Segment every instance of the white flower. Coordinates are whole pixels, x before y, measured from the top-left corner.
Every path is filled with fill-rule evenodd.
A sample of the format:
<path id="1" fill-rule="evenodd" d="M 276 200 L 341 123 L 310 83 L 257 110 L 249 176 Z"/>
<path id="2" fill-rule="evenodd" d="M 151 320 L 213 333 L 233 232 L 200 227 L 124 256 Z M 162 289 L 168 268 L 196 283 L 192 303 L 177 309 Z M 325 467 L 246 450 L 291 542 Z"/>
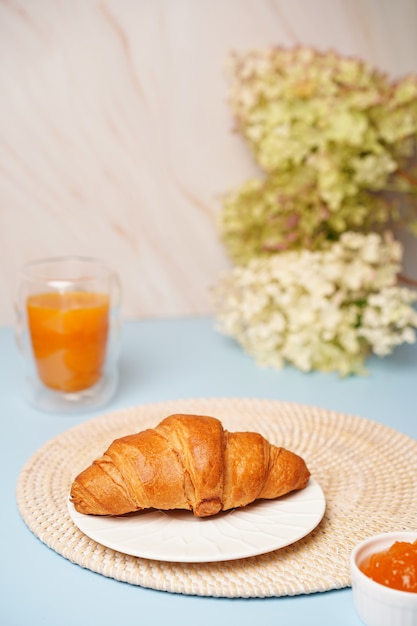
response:
<path id="1" fill-rule="evenodd" d="M 364 372 L 364 362 L 370 351 L 382 357 L 388 354 L 399 344 L 414 342 L 417 325 L 417 312 L 412 305 L 417 299 L 417 293 L 395 285 L 400 245 L 387 235 L 383 238 L 375 233 L 368 235 L 346 232 L 339 241 L 321 251 L 284 252 L 267 258 L 255 258 L 246 266 L 233 268 L 223 279 L 214 291 L 218 330 L 233 337 L 260 365 L 279 368 L 287 362 L 302 370 L 338 371 L 341 376 Z"/>

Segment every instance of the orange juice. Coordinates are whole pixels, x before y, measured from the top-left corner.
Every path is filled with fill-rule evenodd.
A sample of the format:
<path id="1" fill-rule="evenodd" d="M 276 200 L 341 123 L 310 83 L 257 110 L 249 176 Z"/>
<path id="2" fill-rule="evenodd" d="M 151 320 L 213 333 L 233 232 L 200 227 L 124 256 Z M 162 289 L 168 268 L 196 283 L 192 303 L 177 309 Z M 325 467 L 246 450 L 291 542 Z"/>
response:
<path id="1" fill-rule="evenodd" d="M 43 293 L 30 296 L 27 301 L 28 322 L 37 369 L 40 378 L 47 387 L 58 391 L 69 392 L 77 392 L 90 388 L 100 380 L 105 359 L 109 322 L 109 298 L 107 294 L 77 291 L 65 293 Z"/>

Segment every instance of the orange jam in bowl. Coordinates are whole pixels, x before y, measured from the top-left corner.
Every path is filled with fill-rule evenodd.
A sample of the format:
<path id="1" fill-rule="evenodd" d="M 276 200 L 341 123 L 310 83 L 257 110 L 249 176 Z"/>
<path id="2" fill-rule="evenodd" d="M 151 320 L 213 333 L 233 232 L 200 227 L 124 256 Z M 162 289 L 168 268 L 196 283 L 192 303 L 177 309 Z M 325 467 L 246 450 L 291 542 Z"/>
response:
<path id="1" fill-rule="evenodd" d="M 359 569 L 367 576 L 376 582 L 388 587 L 402 591 L 417 593 L 417 540 L 412 543 L 405 541 L 395 541 L 387 550 L 374 553 L 359 565 Z"/>

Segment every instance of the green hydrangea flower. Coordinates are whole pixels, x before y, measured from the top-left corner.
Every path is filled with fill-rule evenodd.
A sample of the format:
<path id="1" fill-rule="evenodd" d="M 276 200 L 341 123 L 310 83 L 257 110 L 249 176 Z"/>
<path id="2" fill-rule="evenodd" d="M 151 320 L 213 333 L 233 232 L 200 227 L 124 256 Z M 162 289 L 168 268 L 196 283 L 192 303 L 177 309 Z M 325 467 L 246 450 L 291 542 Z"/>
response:
<path id="1" fill-rule="evenodd" d="M 360 230 L 368 233 L 376 226 L 382 226 L 389 221 L 397 219 L 397 209 L 395 205 L 374 194 L 370 194 L 362 191 L 352 197 L 346 198 L 339 210 L 331 210 L 319 193 L 315 173 L 311 168 L 305 167 L 293 172 L 279 172 L 262 180 L 252 179 L 244 183 L 240 188 L 229 193 L 224 199 L 223 210 L 220 216 L 220 224 L 223 240 L 232 259 L 238 264 L 246 264 L 252 257 L 265 256 L 288 250 L 305 248 L 313 250 L 321 249 L 339 238 L 345 230 Z M 337 184 L 333 193 L 337 194 Z"/>
<path id="2" fill-rule="evenodd" d="M 244 184 L 241 188 L 226 195 L 220 217 L 221 233 L 232 257 L 240 263 L 256 254 L 274 250 L 307 247 L 314 249 L 326 239 L 332 240 L 345 230 L 352 229 L 365 232 L 400 217 L 397 207 L 380 194 L 385 190 L 413 193 L 417 191 L 417 179 L 409 168 L 416 151 L 417 127 L 417 77 L 409 76 L 397 82 L 390 81 L 386 75 L 358 59 L 344 57 L 333 52 L 320 52 L 310 48 L 298 47 L 293 49 L 273 48 L 232 55 L 230 105 L 236 121 L 236 129 L 244 137 L 264 175 L 262 179 Z M 410 228 L 417 230 L 417 222 L 414 212 L 409 220 Z"/>

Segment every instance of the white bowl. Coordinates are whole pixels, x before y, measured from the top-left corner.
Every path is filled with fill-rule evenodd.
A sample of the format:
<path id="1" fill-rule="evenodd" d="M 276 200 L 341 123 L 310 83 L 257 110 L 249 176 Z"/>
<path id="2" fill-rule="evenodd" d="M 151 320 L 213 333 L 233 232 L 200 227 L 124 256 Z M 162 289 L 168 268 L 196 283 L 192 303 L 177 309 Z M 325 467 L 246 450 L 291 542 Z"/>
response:
<path id="1" fill-rule="evenodd" d="M 351 554 L 350 565 L 352 589 L 355 608 L 359 616 L 366 626 L 417 626 L 417 593 L 402 591 L 390 588 L 374 581 L 363 573 L 359 568 L 360 564 L 373 553 L 385 551 L 396 541 L 414 542 L 417 538 L 417 531 L 415 532 L 395 532 L 385 533 L 373 536 L 363 541 L 355 547 Z"/>

